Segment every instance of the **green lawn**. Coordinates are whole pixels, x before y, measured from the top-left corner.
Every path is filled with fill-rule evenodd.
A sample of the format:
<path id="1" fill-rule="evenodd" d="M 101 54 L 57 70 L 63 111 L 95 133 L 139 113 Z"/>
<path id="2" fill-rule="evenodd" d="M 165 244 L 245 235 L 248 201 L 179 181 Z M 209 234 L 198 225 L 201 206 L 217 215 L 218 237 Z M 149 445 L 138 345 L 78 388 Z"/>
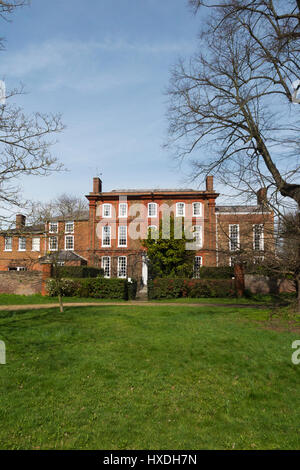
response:
<path id="1" fill-rule="evenodd" d="M 300 329 L 296 332 L 270 330 L 267 312 L 249 309 L 177 306 L 141 307 L 108 307 L 100 306 L 84 308 L 67 308 L 62 315 L 55 309 L 15 312 L 0 312 L 0 339 L 5 341 L 7 350 L 7 365 L 0 365 L 0 449 L 265 449 L 300 449 L 300 412 L 299 401 L 300 367 L 291 363 L 291 341 L 300 338 Z"/>
<path id="2" fill-rule="evenodd" d="M 58 297 L 42 296 L 41 294 L 27 295 L 5 294 L 0 294 L 0 305 L 20 305 L 39 304 L 58 303 Z M 115 299 L 112 300 L 108 299 L 86 298 L 72 297 L 64 297 L 63 300 L 65 303 L 70 302 L 76 302 L 76 303 L 80 302 L 84 303 L 85 302 L 108 302 L 110 301 L 115 302 L 119 302 L 123 300 Z"/>
<path id="3" fill-rule="evenodd" d="M 234 304 L 272 304 L 273 302 L 284 301 L 293 297 L 290 295 L 273 296 L 269 295 L 254 295 L 250 298 L 179 298 L 159 300 L 153 300 L 153 302 L 170 303 L 168 302 L 183 303 L 211 303 Z M 0 305 L 25 305 L 34 304 L 57 303 L 58 301 L 57 297 L 42 296 L 41 294 L 27 295 L 5 294 L 0 294 Z M 122 302 L 122 300 L 112 299 L 83 298 L 75 297 L 64 297 L 64 302 L 101 302 Z"/>

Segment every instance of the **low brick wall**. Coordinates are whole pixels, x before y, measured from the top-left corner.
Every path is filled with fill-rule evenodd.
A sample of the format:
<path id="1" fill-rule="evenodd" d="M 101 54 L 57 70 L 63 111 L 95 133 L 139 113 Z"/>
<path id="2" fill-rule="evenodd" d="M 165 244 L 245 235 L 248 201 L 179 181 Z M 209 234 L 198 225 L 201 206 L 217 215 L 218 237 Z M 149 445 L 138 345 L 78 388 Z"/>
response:
<path id="1" fill-rule="evenodd" d="M 251 293 L 258 294 L 276 294 L 284 292 L 295 292 L 295 288 L 294 284 L 292 280 L 282 279 L 273 279 L 266 276 L 261 276 L 249 274 L 245 274 L 245 289 L 250 290 Z"/>
<path id="2" fill-rule="evenodd" d="M 0 293 L 16 294 L 23 295 L 29 295 L 39 293 L 41 293 L 42 287 L 42 273 L 35 271 L 22 272 L 12 271 L 0 271 Z"/>

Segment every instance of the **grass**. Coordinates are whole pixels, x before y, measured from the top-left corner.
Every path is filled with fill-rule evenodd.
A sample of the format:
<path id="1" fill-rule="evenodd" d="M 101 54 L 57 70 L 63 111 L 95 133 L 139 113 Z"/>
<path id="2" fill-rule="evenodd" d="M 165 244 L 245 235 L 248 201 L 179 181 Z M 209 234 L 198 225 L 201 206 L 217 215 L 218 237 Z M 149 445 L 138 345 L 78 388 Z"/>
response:
<path id="1" fill-rule="evenodd" d="M 299 449 L 300 441 L 299 424 L 300 420 L 299 393 L 300 366 L 291 363 L 291 342 L 299 337 L 299 333 L 269 330 L 268 311 L 250 309 L 201 307 L 193 309 L 187 305 L 172 307 L 100 306 L 69 308 L 62 314 L 52 309 L 0 312 L 0 339 L 5 341 L 7 350 L 7 365 L 0 365 L 0 449 Z"/>
<path id="2" fill-rule="evenodd" d="M 180 298 L 157 300 L 153 300 L 153 302 L 170 303 L 170 302 L 179 303 L 210 303 L 214 304 L 218 303 L 223 304 L 270 304 L 276 302 L 283 302 L 292 297 L 289 295 L 282 295 L 278 296 L 268 295 L 253 295 L 248 298 L 227 298 L 229 297 L 221 298 Z M 57 297 L 43 296 L 41 294 L 27 295 L 5 294 L 0 294 L 0 305 L 23 305 L 38 304 L 57 303 L 58 301 Z M 112 299 L 82 298 L 76 297 L 64 297 L 64 303 L 74 302 L 81 303 L 90 302 L 122 302 L 122 300 Z"/>
<path id="3" fill-rule="evenodd" d="M 27 295 L 7 294 L 0 294 L 0 305 L 20 305 L 41 304 L 58 303 L 58 297 L 43 296 L 40 294 Z M 64 297 L 63 300 L 65 303 L 72 302 L 77 302 L 75 303 L 82 302 L 82 303 L 89 302 L 110 302 L 108 301 L 117 302 L 122 302 L 122 300 L 114 299 L 111 300 L 109 299 L 85 298 L 75 297 Z"/>
<path id="4" fill-rule="evenodd" d="M 230 304 L 266 304 L 270 305 L 275 303 L 276 304 L 284 304 L 288 303 L 295 298 L 295 294 L 283 293 L 278 295 L 266 294 L 252 294 L 246 297 L 238 298 L 234 297 L 232 298 L 228 297 L 220 298 L 183 298 L 185 297 L 171 299 L 153 300 L 156 302 L 161 302 L 190 303 L 208 303 L 215 304 L 213 303 Z"/>

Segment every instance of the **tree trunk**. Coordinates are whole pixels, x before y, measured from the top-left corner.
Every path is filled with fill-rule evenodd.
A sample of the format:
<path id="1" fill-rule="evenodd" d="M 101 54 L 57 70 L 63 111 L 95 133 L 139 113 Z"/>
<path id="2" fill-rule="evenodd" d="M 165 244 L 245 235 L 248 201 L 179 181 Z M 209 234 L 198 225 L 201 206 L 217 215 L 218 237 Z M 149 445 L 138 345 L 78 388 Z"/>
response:
<path id="1" fill-rule="evenodd" d="M 59 294 L 58 296 L 60 311 L 62 314 L 64 311 L 63 303 L 61 294 Z"/>
<path id="2" fill-rule="evenodd" d="M 237 264 L 237 262 L 234 266 L 234 270 L 235 282 L 236 293 L 237 297 L 242 297 L 244 294 L 245 287 L 244 274 L 244 269 L 242 264 Z"/>

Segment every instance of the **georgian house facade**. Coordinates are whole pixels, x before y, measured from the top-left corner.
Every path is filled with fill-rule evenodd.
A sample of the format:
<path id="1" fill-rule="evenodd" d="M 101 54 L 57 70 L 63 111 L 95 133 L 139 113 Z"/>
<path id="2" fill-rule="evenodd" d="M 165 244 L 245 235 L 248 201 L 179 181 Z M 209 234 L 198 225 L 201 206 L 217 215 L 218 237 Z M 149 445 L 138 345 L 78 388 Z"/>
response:
<path id="1" fill-rule="evenodd" d="M 212 176 L 207 176 L 205 189 L 201 191 L 190 189 L 125 189 L 103 192 L 101 179 L 93 178 L 93 190 L 86 196 L 89 202 L 89 215 L 76 220 L 57 218 L 38 226 L 27 226 L 25 217 L 20 214 L 16 216 L 16 228 L 2 232 L 0 238 L 0 270 L 40 270 L 43 262 L 54 257 L 59 264 L 88 265 L 102 267 L 106 277 L 135 278 L 147 283 L 148 275 L 147 254 L 140 241 L 147 237 L 150 229 L 151 235 L 155 238 L 161 222 L 167 236 L 170 217 L 174 218 L 175 223 L 180 227 L 184 224 L 186 238 L 188 238 L 187 249 L 195 250 L 195 277 L 201 266 L 216 266 L 233 264 L 240 252 L 247 253 L 256 262 L 262 260 L 268 250 L 273 250 L 273 213 L 265 210 L 260 192 L 257 206 L 217 206 L 216 201 L 219 195 L 214 189 Z"/>

